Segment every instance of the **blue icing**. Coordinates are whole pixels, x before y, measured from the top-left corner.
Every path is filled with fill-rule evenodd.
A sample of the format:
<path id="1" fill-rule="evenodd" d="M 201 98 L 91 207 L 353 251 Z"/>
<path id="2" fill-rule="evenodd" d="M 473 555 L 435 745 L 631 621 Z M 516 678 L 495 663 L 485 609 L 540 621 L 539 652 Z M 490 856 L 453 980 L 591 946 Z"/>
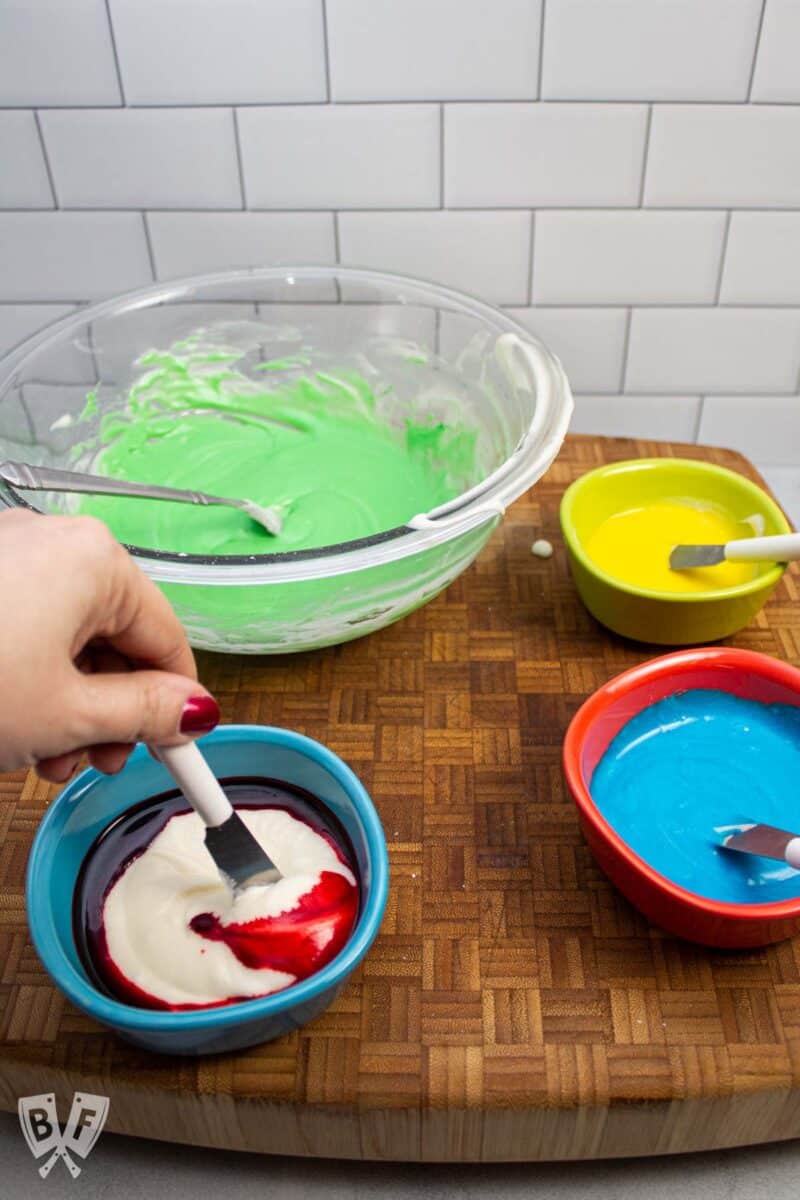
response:
<path id="1" fill-rule="evenodd" d="M 762 822 L 800 833 L 800 709 L 784 704 L 769 705 L 705 688 L 674 694 L 640 711 L 614 738 L 594 772 L 590 790 L 598 809 L 629 846 L 657 871 L 695 894 L 728 902 L 747 903 L 774 902 L 800 896 L 800 873 L 781 863 L 720 848 L 714 829 L 745 822 Z"/>

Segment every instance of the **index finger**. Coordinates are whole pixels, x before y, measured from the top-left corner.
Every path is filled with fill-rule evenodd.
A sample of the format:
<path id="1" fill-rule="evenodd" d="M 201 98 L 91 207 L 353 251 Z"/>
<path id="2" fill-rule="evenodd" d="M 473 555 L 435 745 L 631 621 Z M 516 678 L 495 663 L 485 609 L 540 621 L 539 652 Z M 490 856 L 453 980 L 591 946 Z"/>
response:
<path id="1" fill-rule="evenodd" d="M 113 598 L 106 615 L 97 631 L 118 652 L 137 664 L 197 678 L 196 664 L 182 625 L 165 596 L 136 564 L 131 556 L 120 547 L 122 553 L 115 556 L 114 575 L 111 580 Z"/>

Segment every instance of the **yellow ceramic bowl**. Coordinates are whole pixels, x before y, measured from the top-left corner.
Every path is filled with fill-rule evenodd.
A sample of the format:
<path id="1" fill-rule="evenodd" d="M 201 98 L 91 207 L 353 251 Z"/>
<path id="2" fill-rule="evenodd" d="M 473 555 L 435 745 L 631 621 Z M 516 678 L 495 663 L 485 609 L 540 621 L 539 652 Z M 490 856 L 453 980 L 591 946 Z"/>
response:
<path id="1" fill-rule="evenodd" d="M 606 627 L 633 640 L 666 645 L 690 645 L 721 639 L 743 628 L 762 607 L 782 575 L 786 564 L 764 564 L 754 579 L 735 586 L 695 593 L 657 591 L 618 580 L 599 567 L 585 552 L 586 541 L 603 521 L 618 513 L 661 500 L 689 497 L 721 507 L 739 522 L 760 513 L 764 520 L 764 536 L 792 531 L 781 509 L 763 490 L 736 472 L 695 460 L 665 458 L 624 461 L 588 472 L 566 490 L 560 508 L 560 519 L 576 587 L 587 609 Z"/>

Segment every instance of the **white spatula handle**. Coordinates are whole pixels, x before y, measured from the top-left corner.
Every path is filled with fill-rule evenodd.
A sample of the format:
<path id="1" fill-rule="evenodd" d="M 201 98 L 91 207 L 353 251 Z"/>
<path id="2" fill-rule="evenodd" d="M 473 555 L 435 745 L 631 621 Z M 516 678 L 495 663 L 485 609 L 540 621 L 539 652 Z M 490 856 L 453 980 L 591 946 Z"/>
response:
<path id="1" fill-rule="evenodd" d="M 800 560 L 800 533 L 732 540 L 725 545 L 725 557 L 728 562 L 784 562 Z"/>
<path id="2" fill-rule="evenodd" d="M 800 870 L 800 837 L 795 837 L 785 846 L 784 856 L 787 864 L 795 869 Z"/>
<path id="3" fill-rule="evenodd" d="M 222 824 L 231 816 L 233 809 L 213 772 L 194 741 L 185 744 L 171 747 L 159 746 L 150 748 L 155 757 L 166 767 L 189 802 L 207 826 L 216 827 Z"/>

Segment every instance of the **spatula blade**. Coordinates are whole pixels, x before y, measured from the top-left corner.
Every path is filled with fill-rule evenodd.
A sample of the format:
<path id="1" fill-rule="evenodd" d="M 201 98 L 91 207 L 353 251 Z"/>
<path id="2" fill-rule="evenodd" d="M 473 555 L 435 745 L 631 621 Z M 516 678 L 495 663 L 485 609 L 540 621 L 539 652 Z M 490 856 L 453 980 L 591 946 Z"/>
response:
<path id="1" fill-rule="evenodd" d="M 236 891 L 250 886 L 271 884 L 278 881 L 282 875 L 250 831 L 238 813 L 234 811 L 221 825 L 205 828 L 205 844 L 218 869 Z"/>
<path id="2" fill-rule="evenodd" d="M 738 832 L 729 834 L 723 838 L 722 844 L 725 848 L 780 861 L 786 861 L 786 847 L 796 838 L 795 834 L 764 824 L 738 825 Z"/>
<path id="3" fill-rule="evenodd" d="M 725 545 L 678 545 L 674 547 L 670 555 L 669 564 L 671 569 L 676 570 L 686 569 L 716 565 L 725 561 Z"/>

